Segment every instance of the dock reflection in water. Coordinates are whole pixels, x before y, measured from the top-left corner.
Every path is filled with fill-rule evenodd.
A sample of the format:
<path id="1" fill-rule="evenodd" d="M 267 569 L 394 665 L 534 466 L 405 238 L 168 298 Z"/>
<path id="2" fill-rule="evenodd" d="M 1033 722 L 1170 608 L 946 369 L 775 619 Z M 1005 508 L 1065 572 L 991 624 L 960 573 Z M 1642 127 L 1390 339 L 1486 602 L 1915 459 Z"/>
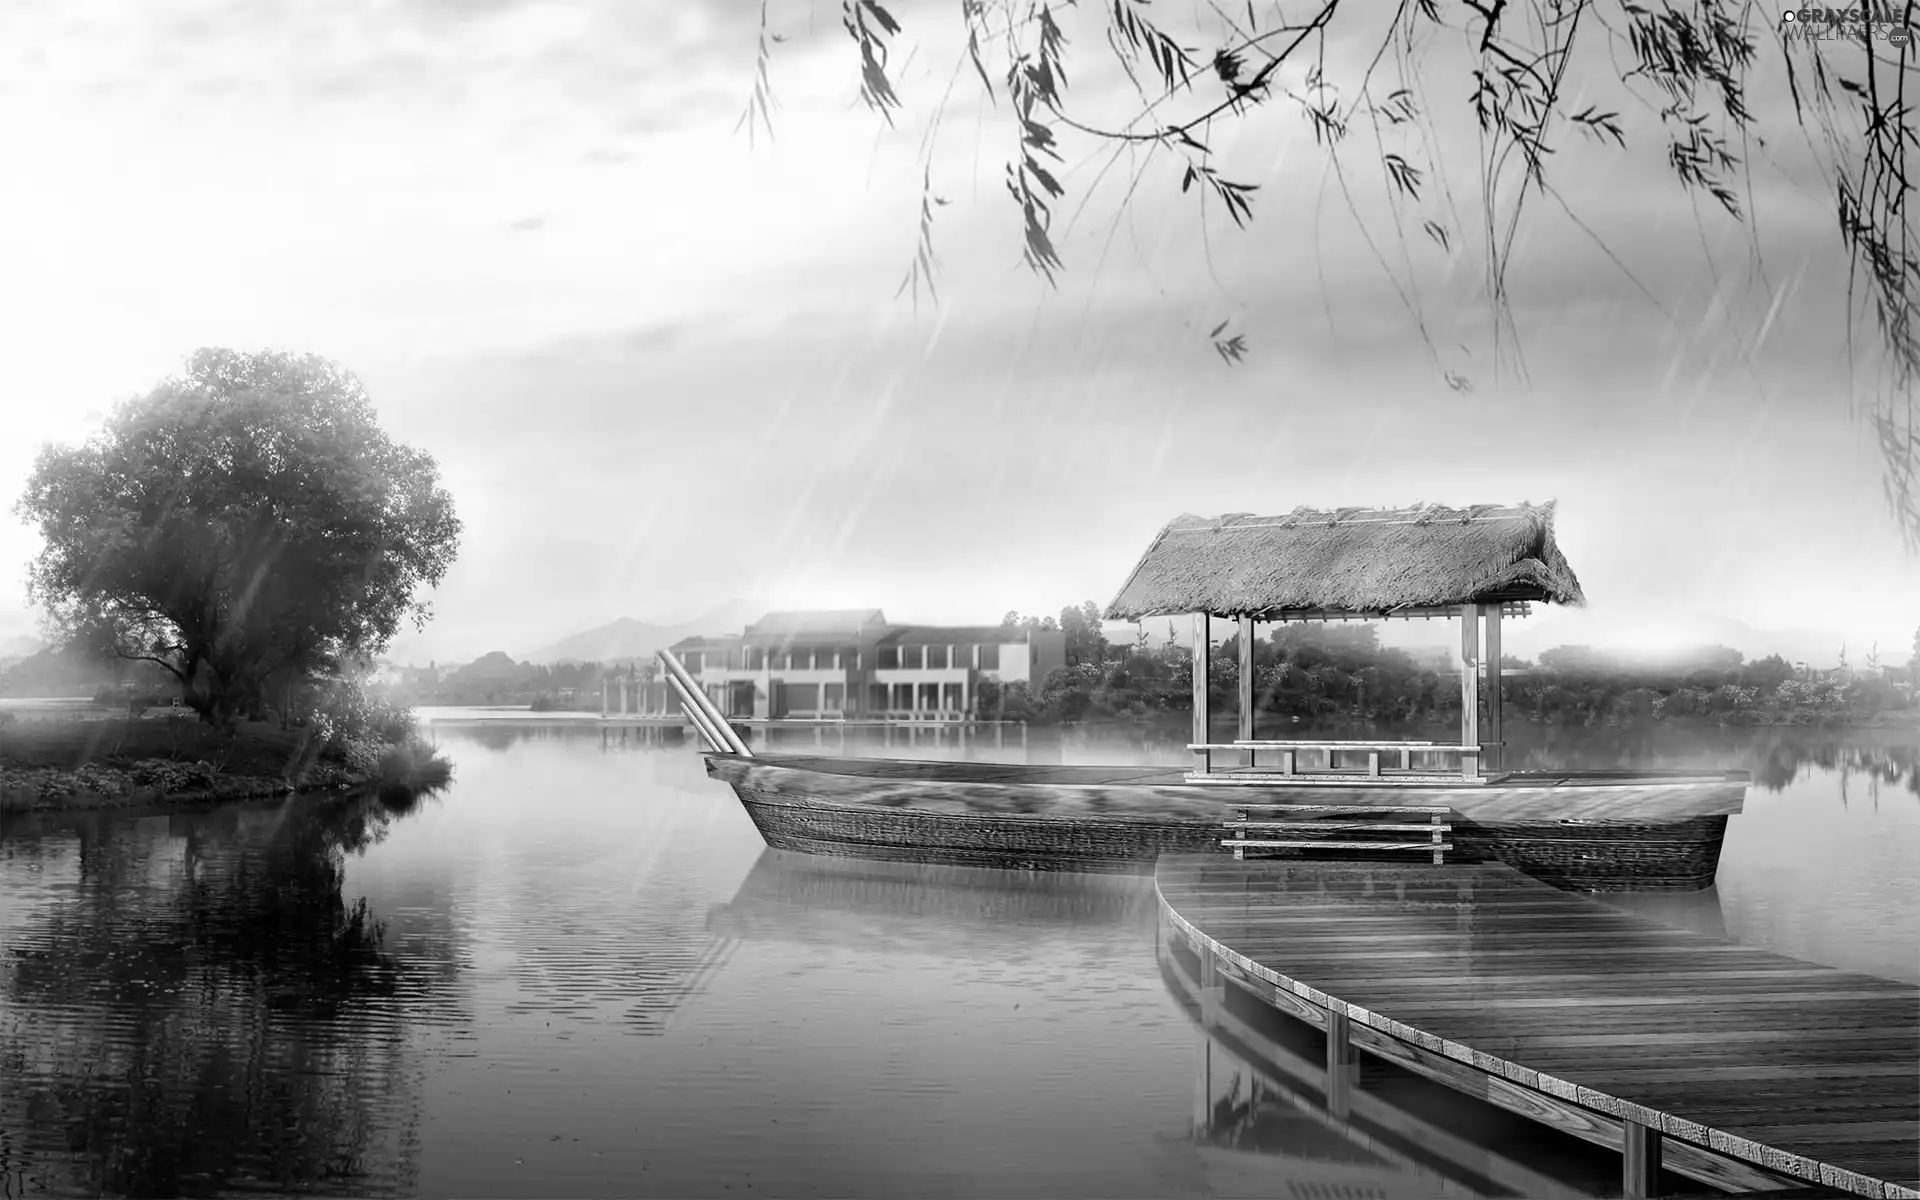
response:
<path id="1" fill-rule="evenodd" d="M 925 955 L 983 963 L 1044 960 L 1069 944 L 1083 944 L 1089 925 L 1125 934 L 1120 953 L 1142 953 L 1157 919 L 1151 886 L 1131 877 L 1009 872 L 818 858 L 770 849 L 764 852 L 732 901 L 712 909 L 708 926 L 718 937 Z M 1518 1194 L 1495 1187 L 1479 1191 L 1328 1116 L 1311 1101 L 1306 1084 L 1275 1084 L 1274 1067 L 1257 1068 L 1235 1055 L 1210 1029 L 1196 1029 L 1197 1096 L 1193 1123 L 1187 1131 L 1162 1130 L 1145 1149 L 1157 1187 L 1174 1195 L 1322 1200 L 1417 1200 L 1422 1197 Z M 1173 998 L 1195 1023 L 1202 1021 L 1198 991 L 1164 948 L 1159 968 Z M 1585 1195 L 1561 1187 L 1542 1196 Z"/>

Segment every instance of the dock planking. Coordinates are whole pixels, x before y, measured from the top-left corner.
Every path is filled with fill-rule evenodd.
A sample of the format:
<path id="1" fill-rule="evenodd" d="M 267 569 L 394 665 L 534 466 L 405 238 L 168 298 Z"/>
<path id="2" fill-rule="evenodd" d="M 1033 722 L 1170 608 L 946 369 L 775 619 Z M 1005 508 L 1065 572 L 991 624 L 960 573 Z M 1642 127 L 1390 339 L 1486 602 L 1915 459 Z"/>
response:
<path id="1" fill-rule="evenodd" d="M 1561 1124 L 1601 1114 L 1613 1121 L 1588 1131 L 1595 1140 L 1619 1139 L 1626 1122 L 1659 1131 L 1668 1142 L 1667 1162 L 1695 1162 L 1697 1177 L 1714 1171 L 1704 1152 L 1808 1183 L 1875 1197 L 1920 1197 L 1920 988 L 1829 968 L 1657 924 L 1547 886 L 1501 864 L 1418 865 L 1255 861 L 1184 854 L 1162 858 L 1155 874 L 1165 919 L 1238 982 L 1277 1007 L 1308 1018 L 1342 1007 L 1362 1049 L 1419 1062 L 1433 1075 L 1464 1071 L 1513 1102 L 1554 1104 Z"/>

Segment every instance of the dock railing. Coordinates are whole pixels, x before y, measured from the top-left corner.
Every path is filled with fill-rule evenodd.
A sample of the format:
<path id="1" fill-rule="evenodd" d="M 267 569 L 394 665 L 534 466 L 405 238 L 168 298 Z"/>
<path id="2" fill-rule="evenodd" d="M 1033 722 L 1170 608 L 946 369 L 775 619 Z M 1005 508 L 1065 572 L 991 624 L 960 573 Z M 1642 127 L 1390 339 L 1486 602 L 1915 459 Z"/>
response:
<path id="1" fill-rule="evenodd" d="M 752 758 L 751 750 L 714 703 L 670 650 L 661 649 L 658 653 L 669 683 L 680 696 L 686 715 L 701 735 L 716 752 Z"/>
<path id="2" fill-rule="evenodd" d="M 1482 746 L 1416 741 L 1263 740 L 1245 739 L 1232 742 L 1188 744 L 1188 749 L 1196 754 L 1201 769 L 1187 774 L 1188 783 L 1267 784 L 1278 782 L 1319 782 L 1369 780 L 1400 782 L 1482 781 L 1479 762 Z M 1245 765 L 1216 770 L 1213 755 L 1224 751 L 1245 756 Z M 1341 755 L 1366 755 L 1365 767 L 1337 765 Z M 1303 753 L 1324 757 L 1322 765 L 1301 762 Z M 1262 767 L 1258 757 L 1264 754 L 1279 759 Z M 1415 756 L 1421 756 L 1427 761 L 1415 764 Z"/>

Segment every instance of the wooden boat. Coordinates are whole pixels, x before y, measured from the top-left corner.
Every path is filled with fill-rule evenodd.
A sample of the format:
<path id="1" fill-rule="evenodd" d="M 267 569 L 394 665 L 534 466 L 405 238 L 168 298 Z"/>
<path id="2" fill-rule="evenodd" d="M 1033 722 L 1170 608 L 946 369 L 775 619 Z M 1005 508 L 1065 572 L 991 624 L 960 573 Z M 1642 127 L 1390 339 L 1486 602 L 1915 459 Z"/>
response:
<path id="1" fill-rule="evenodd" d="M 1099 767 L 754 755 L 671 653 L 661 652 L 669 680 L 709 746 L 708 772 L 731 787 L 770 846 L 819 854 L 1031 870 L 1146 872 L 1159 853 L 1218 849 L 1299 857 L 1403 857 L 1407 852 L 1501 861 L 1564 889 L 1597 891 L 1694 890 L 1713 884 L 1728 817 L 1741 811 L 1748 783 L 1746 772 L 1514 771 L 1501 769 L 1500 633 L 1502 617 L 1526 615 L 1533 603 L 1585 604 L 1581 588 L 1554 540 L 1551 506 L 1505 508 L 1312 511 L 1277 517 L 1180 518 L 1162 530 L 1106 613 L 1110 620 L 1193 614 L 1193 766 Z M 1257 622 L 1420 619 L 1457 619 L 1460 631 L 1461 732 L 1457 743 L 1262 740 L 1255 737 L 1253 645 Z M 1238 621 L 1238 737 L 1228 742 L 1211 741 L 1208 676 L 1212 620 L 1221 615 Z"/>

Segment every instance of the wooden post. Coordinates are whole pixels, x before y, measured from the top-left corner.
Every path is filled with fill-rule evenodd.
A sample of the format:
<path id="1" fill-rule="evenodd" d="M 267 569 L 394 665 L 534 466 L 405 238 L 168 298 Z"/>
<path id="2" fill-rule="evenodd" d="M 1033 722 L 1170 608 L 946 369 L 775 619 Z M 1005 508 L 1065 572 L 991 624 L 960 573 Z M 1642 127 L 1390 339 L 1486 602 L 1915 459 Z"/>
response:
<path id="1" fill-rule="evenodd" d="M 1483 769 L 1501 768 L 1505 762 L 1502 727 L 1501 665 L 1501 628 L 1502 604 L 1495 603 L 1486 607 L 1485 621 L 1486 701 L 1486 725 L 1481 762 Z"/>
<path id="2" fill-rule="evenodd" d="M 1210 615 L 1201 611 L 1193 616 L 1192 725 L 1192 743 L 1203 744 L 1210 742 L 1209 724 L 1209 683 Z M 1196 772 L 1205 773 L 1210 770 L 1210 753 L 1205 750 L 1194 751 Z"/>
<path id="3" fill-rule="evenodd" d="M 1350 1038 L 1350 1018 L 1346 1012 L 1331 1008 L 1327 1009 L 1326 1037 L 1326 1098 L 1329 1114 L 1344 1121 L 1349 1115 L 1352 1091 L 1357 1079 L 1357 1060 Z"/>
<path id="4" fill-rule="evenodd" d="M 1623 1196 L 1632 1200 L 1643 1200 L 1661 1195 L 1659 1183 L 1662 1167 L 1662 1133 L 1632 1120 L 1623 1121 L 1624 1142 L 1623 1149 Z"/>
<path id="5" fill-rule="evenodd" d="M 1200 960 L 1200 986 L 1203 1000 L 1210 1000 L 1216 1003 L 1224 1003 L 1224 982 L 1220 973 L 1217 959 L 1211 950 L 1201 950 L 1198 956 Z"/>
<path id="6" fill-rule="evenodd" d="M 609 714 L 609 681 L 603 675 L 602 688 L 602 695 L 601 716 L 604 720 Z"/>
<path id="7" fill-rule="evenodd" d="M 1461 605 L 1460 629 L 1461 691 L 1462 708 L 1459 745 L 1477 748 L 1479 741 L 1478 703 L 1479 681 L 1479 651 L 1478 642 L 1480 606 L 1476 604 Z M 1470 777 L 1476 772 L 1466 769 L 1472 761 L 1471 757 L 1463 757 L 1463 774 Z"/>
<path id="8" fill-rule="evenodd" d="M 1209 1129 L 1212 1119 L 1212 1091 L 1211 1054 L 1212 1040 L 1204 1030 L 1195 1030 L 1198 1037 L 1198 1052 L 1196 1056 L 1197 1075 L 1194 1101 L 1193 1122 L 1196 1131 L 1203 1133 Z"/>
<path id="9" fill-rule="evenodd" d="M 1254 618 L 1243 614 L 1238 620 L 1239 653 L 1238 658 L 1238 739 L 1251 741 L 1255 737 L 1254 704 L 1255 695 L 1253 658 Z M 1250 750 L 1245 753 L 1245 766 L 1254 767 L 1255 753 Z"/>

